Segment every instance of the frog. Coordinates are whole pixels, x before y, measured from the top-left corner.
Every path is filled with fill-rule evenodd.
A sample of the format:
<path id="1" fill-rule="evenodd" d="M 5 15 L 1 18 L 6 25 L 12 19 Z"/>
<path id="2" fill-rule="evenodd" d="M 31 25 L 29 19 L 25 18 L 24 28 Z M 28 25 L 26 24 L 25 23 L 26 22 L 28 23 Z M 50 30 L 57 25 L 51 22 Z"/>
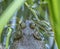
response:
<path id="1" fill-rule="evenodd" d="M 21 36 L 21 38 L 19 36 L 19 41 L 18 39 L 13 42 L 10 47 L 10 49 L 46 49 L 45 46 L 45 42 L 43 41 L 41 41 L 40 36 L 36 35 L 39 33 L 36 33 L 35 27 L 35 23 L 34 25 L 30 20 L 27 20 L 23 23 L 25 23 L 25 27 L 23 29 L 20 24 L 20 26 L 21 32 L 17 35 Z M 31 25 L 32 25 L 32 26 L 31 27 Z M 23 35 L 21 35 L 21 34 L 22 34 Z M 20 35 L 19 35 L 19 34 L 20 34 Z"/>

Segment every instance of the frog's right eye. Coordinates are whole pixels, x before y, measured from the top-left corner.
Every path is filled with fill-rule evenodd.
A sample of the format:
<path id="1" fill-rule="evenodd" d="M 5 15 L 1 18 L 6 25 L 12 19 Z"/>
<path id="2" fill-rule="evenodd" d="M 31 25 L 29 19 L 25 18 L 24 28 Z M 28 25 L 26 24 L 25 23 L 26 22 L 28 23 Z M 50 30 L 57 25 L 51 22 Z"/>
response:
<path id="1" fill-rule="evenodd" d="M 26 28 L 26 23 L 24 22 L 23 21 L 20 25 L 22 29 Z"/>
<path id="2" fill-rule="evenodd" d="M 35 29 L 36 24 L 34 23 L 30 23 L 30 25 L 29 25 L 31 29 Z"/>

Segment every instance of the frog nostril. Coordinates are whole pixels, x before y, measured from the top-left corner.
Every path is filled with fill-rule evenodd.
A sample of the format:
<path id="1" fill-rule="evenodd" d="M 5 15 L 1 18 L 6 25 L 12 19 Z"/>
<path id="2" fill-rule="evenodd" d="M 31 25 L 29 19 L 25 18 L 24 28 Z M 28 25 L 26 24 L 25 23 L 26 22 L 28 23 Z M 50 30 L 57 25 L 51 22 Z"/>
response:
<path id="1" fill-rule="evenodd" d="M 34 23 L 30 23 L 29 27 L 32 29 L 35 29 L 36 24 Z"/>

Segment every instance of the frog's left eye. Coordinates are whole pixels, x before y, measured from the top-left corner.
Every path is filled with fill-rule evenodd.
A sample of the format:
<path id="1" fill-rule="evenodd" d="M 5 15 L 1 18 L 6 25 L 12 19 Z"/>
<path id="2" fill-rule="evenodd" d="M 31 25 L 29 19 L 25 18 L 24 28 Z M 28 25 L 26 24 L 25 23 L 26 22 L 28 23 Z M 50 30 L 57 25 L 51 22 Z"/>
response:
<path id="1" fill-rule="evenodd" d="M 30 23 L 30 25 L 29 25 L 31 29 L 35 29 L 36 24 L 34 23 Z"/>
<path id="2" fill-rule="evenodd" d="M 23 21 L 20 25 L 22 29 L 26 28 L 26 23 L 24 22 Z"/>

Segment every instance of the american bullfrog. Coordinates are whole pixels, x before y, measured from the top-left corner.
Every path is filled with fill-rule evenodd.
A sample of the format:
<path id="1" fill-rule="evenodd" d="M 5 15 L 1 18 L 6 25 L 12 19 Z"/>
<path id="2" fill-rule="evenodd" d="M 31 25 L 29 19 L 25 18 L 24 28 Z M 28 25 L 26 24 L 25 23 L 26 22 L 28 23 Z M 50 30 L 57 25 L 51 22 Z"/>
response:
<path id="1" fill-rule="evenodd" d="M 18 40 L 16 40 L 11 44 L 10 49 L 46 49 L 45 46 L 45 42 L 37 39 L 37 35 L 36 37 L 34 33 L 37 31 L 35 31 L 34 26 L 36 24 L 31 24 L 31 21 L 29 20 L 27 20 L 25 21 L 26 27 L 22 29 L 22 37 Z M 32 27 L 34 28 L 30 28 Z M 31 25 L 32 25 L 33 26 L 31 26 Z"/>

